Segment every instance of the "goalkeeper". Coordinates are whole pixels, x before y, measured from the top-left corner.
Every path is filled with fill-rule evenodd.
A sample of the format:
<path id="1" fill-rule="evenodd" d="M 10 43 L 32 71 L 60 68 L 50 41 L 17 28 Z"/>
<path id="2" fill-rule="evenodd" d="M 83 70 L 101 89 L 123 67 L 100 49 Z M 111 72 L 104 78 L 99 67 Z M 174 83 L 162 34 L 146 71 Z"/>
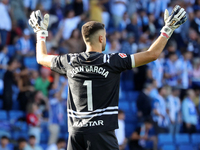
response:
<path id="1" fill-rule="evenodd" d="M 157 59 L 164 48 L 168 40 L 171 36 L 176 28 L 177 28 L 187 20 L 185 10 L 178 5 L 174 7 L 174 8 L 170 16 L 168 10 L 165 10 L 164 17 L 165 25 L 162 29 L 160 35 L 147 51 L 130 55 L 121 53 L 111 54 L 101 54 L 105 50 L 106 42 L 106 32 L 103 24 L 95 21 L 90 21 L 83 25 L 82 30 L 82 35 L 87 48 L 86 51 L 78 54 L 68 54 L 60 56 L 48 55 L 47 52 L 45 42 L 48 33 L 47 29 L 50 15 L 46 14 L 43 20 L 40 11 L 33 12 L 30 17 L 29 22 L 37 36 L 37 62 L 42 65 L 50 68 L 54 71 L 60 74 L 67 75 L 69 84 L 68 97 L 67 103 L 68 109 L 68 128 L 69 132 L 68 145 L 68 150 L 118 150 L 118 143 L 114 133 L 114 130 L 118 128 L 118 121 L 117 117 L 118 109 L 118 102 L 120 74 L 122 71 L 143 65 L 153 61 Z"/>

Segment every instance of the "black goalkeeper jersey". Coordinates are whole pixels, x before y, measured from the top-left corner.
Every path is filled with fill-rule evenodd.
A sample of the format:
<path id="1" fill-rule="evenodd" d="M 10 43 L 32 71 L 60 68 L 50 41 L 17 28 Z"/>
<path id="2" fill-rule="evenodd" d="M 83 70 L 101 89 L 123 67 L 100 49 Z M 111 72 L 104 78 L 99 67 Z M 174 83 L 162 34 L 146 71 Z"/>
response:
<path id="1" fill-rule="evenodd" d="M 52 59 L 51 69 L 56 72 L 60 74 L 67 75 L 69 87 L 68 92 L 67 108 L 68 116 L 68 129 L 70 133 L 79 132 L 84 133 L 95 133 L 112 130 L 118 128 L 118 105 L 120 77 L 120 73 L 125 70 L 130 69 L 134 66 L 134 59 L 133 55 L 129 55 L 121 53 L 111 54 L 106 54 L 94 52 L 85 52 L 78 54 L 68 54 L 56 57 Z"/>

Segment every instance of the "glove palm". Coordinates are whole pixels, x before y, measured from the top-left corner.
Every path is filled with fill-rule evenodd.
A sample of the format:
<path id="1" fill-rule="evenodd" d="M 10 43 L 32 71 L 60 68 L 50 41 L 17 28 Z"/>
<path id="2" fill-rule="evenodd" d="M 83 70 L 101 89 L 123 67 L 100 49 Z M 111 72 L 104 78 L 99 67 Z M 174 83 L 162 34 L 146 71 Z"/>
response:
<path id="1" fill-rule="evenodd" d="M 40 10 L 38 10 L 36 11 L 34 13 L 34 11 L 31 13 L 29 21 L 29 25 L 33 28 L 34 32 L 37 33 L 37 41 L 45 40 L 48 35 L 48 31 L 47 30 L 49 22 L 49 14 L 45 14 L 44 16 L 44 20 L 42 17 Z"/>
<path id="2" fill-rule="evenodd" d="M 161 32 L 163 36 L 167 38 L 171 37 L 172 34 L 174 30 L 178 28 L 181 25 L 187 20 L 186 13 L 184 9 L 177 5 L 178 6 L 175 6 L 170 16 L 169 17 L 169 13 L 168 10 L 165 10 L 164 17 L 165 25 L 162 29 Z"/>

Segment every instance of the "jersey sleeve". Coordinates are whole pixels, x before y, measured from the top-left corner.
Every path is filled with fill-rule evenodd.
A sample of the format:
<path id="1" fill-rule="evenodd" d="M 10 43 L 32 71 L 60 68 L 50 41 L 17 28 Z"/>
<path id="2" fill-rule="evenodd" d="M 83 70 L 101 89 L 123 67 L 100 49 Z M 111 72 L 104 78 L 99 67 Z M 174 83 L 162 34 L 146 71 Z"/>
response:
<path id="1" fill-rule="evenodd" d="M 134 55 L 131 55 L 123 53 L 114 53 L 116 54 L 111 54 L 110 57 L 110 63 L 113 69 L 117 72 L 121 72 L 123 71 L 133 69 L 131 68 L 135 67 L 135 64 Z"/>
<path id="2" fill-rule="evenodd" d="M 68 55 L 67 54 L 65 55 L 61 55 L 54 57 L 51 61 L 51 70 L 60 74 L 65 75 L 67 72 L 68 59 Z"/>

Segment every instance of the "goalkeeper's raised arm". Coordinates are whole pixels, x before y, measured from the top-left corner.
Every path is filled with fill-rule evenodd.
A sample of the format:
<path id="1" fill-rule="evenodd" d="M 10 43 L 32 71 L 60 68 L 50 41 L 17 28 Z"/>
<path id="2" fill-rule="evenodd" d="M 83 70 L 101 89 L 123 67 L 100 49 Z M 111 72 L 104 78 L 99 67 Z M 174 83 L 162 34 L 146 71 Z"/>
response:
<path id="1" fill-rule="evenodd" d="M 158 38 L 151 46 L 146 52 L 137 53 L 132 55 L 133 60 L 134 62 L 134 66 L 132 67 L 137 67 L 148 63 L 157 59 L 164 48 L 168 40 L 171 36 L 176 28 L 177 28 L 181 25 L 187 20 L 186 15 L 186 13 L 184 9 L 177 5 L 176 4 L 170 16 L 168 10 L 165 10 L 164 18 L 165 24 L 161 31 L 161 35 Z M 46 38 L 48 35 L 48 31 L 47 31 L 49 20 L 49 15 L 47 14 L 45 15 L 43 20 L 39 10 L 37 10 L 30 15 L 29 23 L 32 27 L 37 35 L 37 47 L 36 54 L 37 62 L 42 65 L 47 67 L 51 67 L 51 62 L 52 58 L 57 56 L 49 55 L 47 53 L 45 42 Z M 102 41 L 100 40 L 96 42 L 96 43 L 92 45 L 87 45 L 87 43 L 86 42 L 87 47 L 91 47 L 92 46 L 93 51 L 100 52 L 97 50 L 102 48 L 101 47 Z M 99 44 L 100 48 L 95 46 Z M 102 39 L 102 37 L 99 37 L 99 39 Z"/>
<path id="2" fill-rule="evenodd" d="M 164 17 L 165 25 L 160 32 L 161 32 L 161 34 L 158 38 L 151 46 L 146 52 L 143 52 L 134 54 L 135 63 L 135 67 L 137 67 L 148 63 L 157 59 L 163 50 L 169 38 L 170 38 L 174 31 L 176 29 L 181 25 L 187 20 L 186 13 L 184 9 L 177 5 L 176 5 L 173 10 L 170 16 L 168 10 L 165 10 Z"/>
<path id="3" fill-rule="evenodd" d="M 46 43 L 46 37 L 48 36 L 48 32 L 47 30 L 49 22 L 49 15 L 47 14 L 46 13 L 43 20 L 40 10 L 38 10 L 36 11 L 31 13 L 29 21 L 30 26 L 31 26 L 36 34 L 37 34 L 36 39 L 37 37 L 36 54 L 36 58 L 38 63 L 42 65 L 47 67 L 51 67 L 51 61 L 53 57 L 56 57 L 53 55 L 48 55 L 47 52 L 46 46 L 45 41 Z"/>

